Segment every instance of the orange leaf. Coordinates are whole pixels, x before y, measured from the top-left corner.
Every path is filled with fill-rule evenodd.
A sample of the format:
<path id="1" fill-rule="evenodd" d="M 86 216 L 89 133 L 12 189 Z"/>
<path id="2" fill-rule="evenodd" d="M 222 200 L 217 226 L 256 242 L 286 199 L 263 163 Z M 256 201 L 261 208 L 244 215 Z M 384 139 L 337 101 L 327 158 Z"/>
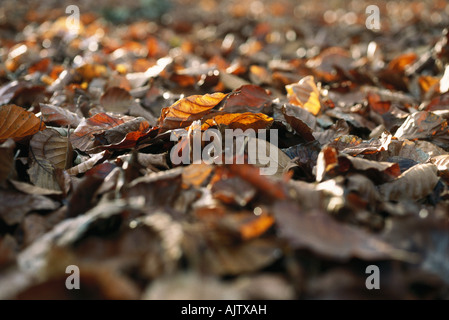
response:
<path id="1" fill-rule="evenodd" d="M 297 105 L 307 110 L 313 114 L 313 115 L 317 115 L 320 111 L 321 107 L 319 99 L 319 93 L 318 89 L 315 84 L 313 76 L 307 76 L 303 78 L 296 84 L 291 84 L 286 86 L 287 95 L 290 103 Z"/>
<path id="2" fill-rule="evenodd" d="M 200 119 L 225 98 L 228 95 L 218 92 L 217 93 L 202 95 L 194 95 L 179 100 L 169 107 L 162 109 L 161 115 L 159 122 L 162 128 L 167 130 L 185 127 L 189 126 L 194 121 Z"/>
<path id="3" fill-rule="evenodd" d="M 368 93 L 367 98 L 369 104 L 373 111 L 374 111 L 382 115 L 386 113 L 390 110 L 391 105 L 391 101 L 382 101 L 379 95 L 375 93 Z"/>
<path id="4" fill-rule="evenodd" d="M 217 113 L 208 115 L 203 119 L 205 120 L 201 128 L 203 131 L 213 126 L 226 126 L 230 129 L 242 129 L 243 131 L 247 129 L 252 129 L 256 130 L 261 129 L 265 129 L 273 123 L 274 119 L 262 113 L 255 113 L 247 112 L 245 113 Z"/>
<path id="5" fill-rule="evenodd" d="M 400 73 L 404 73 L 406 67 L 416 61 L 417 57 L 418 56 L 414 53 L 406 53 L 400 55 L 391 61 L 388 65 L 387 69 L 388 69 L 394 72 Z"/>
<path id="6" fill-rule="evenodd" d="M 16 105 L 10 104 L 11 105 L 0 106 L 0 144 L 9 138 L 15 139 L 13 140 L 18 141 L 26 137 L 34 134 L 41 130 L 46 128 L 45 124 L 37 117 L 33 113 L 26 110 Z"/>
<path id="7" fill-rule="evenodd" d="M 262 214 L 256 219 L 250 221 L 250 222 L 243 225 L 240 230 L 241 235 L 244 240 L 248 240 L 260 236 L 272 226 L 274 222 L 274 218 L 271 216 L 266 214 Z"/>

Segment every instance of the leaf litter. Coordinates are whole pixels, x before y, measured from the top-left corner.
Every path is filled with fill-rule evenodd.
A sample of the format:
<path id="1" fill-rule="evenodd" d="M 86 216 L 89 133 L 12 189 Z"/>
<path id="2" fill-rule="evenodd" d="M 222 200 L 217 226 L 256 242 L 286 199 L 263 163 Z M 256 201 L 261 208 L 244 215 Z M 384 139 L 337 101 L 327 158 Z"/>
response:
<path id="1" fill-rule="evenodd" d="M 118 15 L 105 0 L 99 0 L 97 10 L 81 6 L 80 29 L 73 35 L 65 24 L 64 5 L 49 11 L 49 3 L 40 0 L 30 7 L 7 0 L 2 12 L 6 21 L 0 29 L 1 50 L 0 87 L 0 298 L 4 299 L 265 299 L 448 299 L 448 264 L 449 161 L 448 38 L 449 6 L 440 1 L 419 2 L 378 1 L 386 16 L 379 31 L 366 29 L 364 8 L 371 3 L 294 1 L 199 2 L 183 1 L 140 2 Z M 224 140 L 204 139 L 208 130 L 225 135 L 231 128 L 244 143 L 243 157 L 226 159 L 214 153 L 214 162 L 195 159 L 195 139 L 200 138 L 199 152 L 210 151 L 212 146 L 226 148 Z M 382 290 L 365 290 L 365 267 L 370 264 L 379 265 L 390 282 L 382 282 Z M 82 290 L 62 290 L 68 264 L 80 266 Z M 268 167 L 263 151 L 276 168 L 270 176 L 259 173 Z M 173 150 L 183 153 L 184 163 L 175 162 Z M 247 128 L 259 133 L 254 137 L 242 135 Z"/>

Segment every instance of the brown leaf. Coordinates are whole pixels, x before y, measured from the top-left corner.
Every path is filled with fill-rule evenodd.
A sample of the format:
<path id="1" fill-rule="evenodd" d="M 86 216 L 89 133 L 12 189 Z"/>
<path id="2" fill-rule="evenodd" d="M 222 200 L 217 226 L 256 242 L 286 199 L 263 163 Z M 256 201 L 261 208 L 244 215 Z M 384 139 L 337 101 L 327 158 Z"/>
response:
<path id="1" fill-rule="evenodd" d="M 26 137 L 34 134 L 41 130 L 45 130 L 45 124 L 31 112 L 27 111 L 22 108 L 12 104 L 8 105 L 0 106 L 0 144 L 9 138 L 11 138 L 15 141 L 19 141 Z"/>
<path id="2" fill-rule="evenodd" d="M 62 127 L 69 126 L 75 129 L 83 119 L 75 113 L 61 107 L 53 105 L 40 103 L 40 108 L 44 122 L 48 124 L 52 124 L 62 126 Z"/>
<path id="3" fill-rule="evenodd" d="M 255 211 L 258 215 L 252 212 L 243 212 L 228 214 L 218 220 L 217 227 L 221 232 L 230 233 L 237 236 L 239 239 L 244 241 L 260 237 L 270 229 L 273 225 L 275 221 L 273 217 L 264 212 L 260 207 L 256 207 L 256 211 Z"/>
<path id="4" fill-rule="evenodd" d="M 431 112 L 423 111 L 419 111 L 408 116 L 404 123 L 399 127 L 395 134 L 396 138 L 409 139 L 425 139 L 430 140 L 443 147 L 446 146 L 449 141 L 449 128 L 447 120 Z"/>
<path id="5" fill-rule="evenodd" d="M 4 182 L 7 178 L 13 178 L 16 174 L 14 164 L 14 154 L 15 144 L 12 139 L 7 139 L 4 143 L 0 144 L 0 183 Z"/>
<path id="6" fill-rule="evenodd" d="M 48 160 L 55 168 L 66 169 L 72 165 L 73 150 L 70 142 L 68 138 L 61 135 L 53 129 L 48 128 L 35 134 L 30 141 L 30 151 L 35 159 L 38 161 L 42 159 Z"/>
<path id="7" fill-rule="evenodd" d="M 341 136 L 348 135 L 350 130 L 348 125 L 345 120 L 342 119 L 338 119 L 330 128 L 324 131 L 320 132 L 313 132 L 313 135 L 315 139 L 319 141 L 321 145 L 324 145 L 328 143 Z"/>
<path id="8" fill-rule="evenodd" d="M 235 205 L 243 207 L 247 205 L 254 197 L 256 194 L 256 189 L 252 185 L 238 177 L 227 177 L 214 182 L 210 185 L 212 195 L 215 199 L 219 200 L 223 203 L 231 205 Z"/>
<path id="9" fill-rule="evenodd" d="M 82 151 L 86 151 L 92 147 L 95 141 L 95 135 L 102 133 L 107 130 L 111 128 L 115 127 L 126 122 L 121 118 L 113 117 L 105 113 L 99 113 L 87 119 L 83 119 L 70 137 L 70 141 L 74 147 Z"/>
<path id="10" fill-rule="evenodd" d="M 313 69 L 315 74 L 320 77 L 327 81 L 336 80 L 335 69 L 338 68 L 345 71 L 349 71 L 353 62 L 351 55 L 351 53 L 346 50 L 339 47 L 331 47 L 322 51 L 318 56 L 307 61 L 307 67 Z"/>
<path id="11" fill-rule="evenodd" d="M 301 212 L 294 204 L 280 202 L 273 207 L 280 237 L 285 238 L 294 249 L 307 249 L 316 254 L 332 260 L 342 261 L 346 261 L 353 257 L 371 261 L 376 260 L 392 259 L 399 260 L 408 260 L 414 257 L 406 252 L 396 249 L 392 247 L 375 236 L 355 227 L 338 222 L 325 213 L 319 211 L 315 211 L 308 213 Z"/>
<path id="12" fill-rule="evenodd" d="M 353 170 L 357 172 L 362 172 L 376 183 L 380 183 L 391 180 L 399 176 L 401 173 L 400 166 L 396 163 L 375 161 L 367 160 L 362 158 L 354 157 L 346 155 L 340 155 L 338 158 L 338 172 L 345 173 L 350 170 Z"/>
<path id="13" fill-rule="evenodd" d="M 390 110 L 391 106 L 391 102 L 389 101 L 382 101 L 379 95 L 378 94 L 369 92 L 367 96 L 367 99 L 371 109 L 381 115 L 382 115 L 386 113 Z"/>
<path id="14" fill-rule="evenodd" d="M 30 177 L 30 181 L 36 186 L 41 188 L 59 191 L 61 190 L 61 186 L 60 186 L 56 177 L 55 171 L 55 167 L 51 164 L 49 160 L 41 158 L 40 159 L 34 158 L 31 163 L 30 167 L 27 171 Z"/>
<path id="15" fill-rule="evenodd" d="M 56 202 L 44 196 L 40 195 L 29 195 L 18 192 L 0 190 L 0 200 L 2 204 L 0 207 L 0 218 L 8 225 L 13 225 L 21 222 L 25 215 L 29 212 L 37 210 L 53 210 L 57 209 L 60 205 Z"/>
<path id="16" fill-rule="evenodd" d="M 310 113 L 306 110 L 296 106 L 289 104 L 287 104 L 282 107 L 282 111 L 287 122 L 295 131 L 297 133 L 307 141 L 314 141 L 315 139 L 313 132 L 316 126 L 316 118 Z"/>
<path id="17" fill-rule="evenodd" d="M 107 150 L 103 151 L 103 152 L 92 155 L 92 157 L 85 161 L 84 161 L 77 165 L 66 170 L 68 174 L 73 175 L 77 175 L 85 172 L 89 170 L 95 166 L 96 164 L 102 160 L 106 159 L 108 157 L 109 153 Z"/>
<path id="18" fill-rule="evenodd" d="M 163 129 L 167 130 L 172 129 L 187 127 L 194 121 L 200 119 L 224 99 L 227 95 L 219 92 L 211 94 L 190 96 L 179 100 L 169 107 L 162 109 L 160 118 L 159 119 L 159 123 Z"/>
<path id="19" fill-rule="evenodd" d="M 409 199 L 418 200 L 423 198 L 432 192 L 438 181 L 437 168 L 434 164 L 418 164 L 403 172 L 398 178 L 393 181 L 380 186 L 380 191 L 387 200 L 398 201 L 405 201 Z"/>
<path id="20" fill-rule="evenodd" d="M 128 91 L 122 88 L 118 87 L 109 87 L 100 98 L 100 103 L 106 111 L 120 113 L 124 113 L 128 112 L 133 100 L 132 97 Z"/>
<path id="21" fill-rule="evenodd" d="M 206 226 L 193 226 L 190 228 L 185 229 L 185 237 L 183 243 L 184 250 L 188 260 L 192 263 L 194 268 L 218 275 L 236 275 L 241 273 L 255 271 L 267 266 L 275 261 L 279 256 L 279 252 L 275 242 L 271 239 L 266 239 L 258 238 L 250 240 L 237 244 L 220 241 L 219 235 L 212 234 L 213 232 L 205 230 Z M 203 248 L 206 244 L 206 249 Z"/>
<path id="22" fill-rule="evenodd" d="M 258 113 L 271 104 L 271 98 L 264 89 L 258 86 L 254 85 L 244 85 L 229 94 L 220 110 L 225 111 L 231 113 L 238 113 L 251 112 Z"/>
<path id="23" fill-rule="evenodd" d="M 102 142 L 102 144 L 123 148 L 129 148 L 134 146 L 140 138 L 144 137 L 150 128 L 149 124 L 143 117 L 138 117 L 113 127 L 95 135 L 96 139 Z"/>
<path id="24" fill-rule="evenodd" d="M 205 185 L 210 180 L 209 178 L 213 171 L 213 167 L 209 165 L 204 163 L 198 164 L 192 164 L 184 168 L 182 175 L 182 181 L 183 185 L 188 186 L 192 186 L 198 188 Z"/>

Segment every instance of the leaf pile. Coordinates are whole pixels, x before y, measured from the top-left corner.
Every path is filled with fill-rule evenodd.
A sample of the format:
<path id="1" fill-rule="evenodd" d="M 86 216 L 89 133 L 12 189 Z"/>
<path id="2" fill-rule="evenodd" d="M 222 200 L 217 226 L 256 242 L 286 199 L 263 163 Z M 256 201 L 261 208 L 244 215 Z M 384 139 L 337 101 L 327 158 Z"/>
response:
<path id="1" fill-rule="evenodd" d="M 147 16 L 131 4 L 126 17 L 118 15 L 122 6 L 99 0 L 97 12 L 81 6 L 81 27 L 74 32 L 65 25 L 64 7 L 48 11 L 43 0 L 26 7 L 5 1 L 6 20 L 0 26 L 0 228 L 0 298 L 17 299 L 365 299 L 448 299 L 449 285 L 449 30 L 449 6 L 441 1 L 418 2 L 380 1 L 383 28 L 377 32 L 365 28 L 365 2 L 342 2 L 340 7 L 315 1 L 280 1 L 215 1 L 173 1 L 170 6 L 148 2 L 160 16 Z M 257 137 L 237 136 L 245 145 L 245 154 L 229 157 L 212 152 L 225 148 L 210 132 L 225 134 L 229 129 L 258 131 Z M 67 265 L 77 265 L 81 271 L 81 290 L 64 290 Z M 367 290 L 365 269 L 373 263 L 381 269 L 381 290 Z M 274 170 L 269 176 L 260 173 L 269 166 L 259 151 L 265 151 Z M 214 160 L 195 159 L 196 147 Z M 249 149 L 254 141 L 258 152 Z M 107 20 L 125 22 L 119 26 Z"/>

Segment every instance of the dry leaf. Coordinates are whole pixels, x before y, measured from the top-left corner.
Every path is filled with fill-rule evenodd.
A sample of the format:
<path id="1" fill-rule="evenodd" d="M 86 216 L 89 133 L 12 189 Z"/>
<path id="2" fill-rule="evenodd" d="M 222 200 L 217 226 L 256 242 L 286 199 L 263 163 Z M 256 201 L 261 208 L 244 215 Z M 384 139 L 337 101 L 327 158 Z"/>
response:
<path id="1" fill-rule="evenodd" d="M 73 150 L 69 139 L 60 135 L 56 130 L 48 128 L 35 134 L 30 141 L 30 151 L 32 155 L 37 161 L 45 159 L 56 168 L 62 169 L 66 169 L 72 165 Z"/>
<path id="2" fill-rule="evenodd" d="M 24 109 L 15 105 L 9 104 L 11 105 L 5 105 L 0 107 L 0 143 L 5 142 L 8 138 L 12 138 L 15 141 L 19 141 L 24 138 L 32 135 L 36 133 L 41 130 L 45 130 L 45 124 L 31 112 L 27 111 Z"/>
<path id="3" fill-rule="evenodd" d="M 219 92 L 212 94 L 207 94 L 202 96 L 198 95 L 191 96 L 181 99 L 169 107 L 162 109 L 159 123 L 163 129 L 175 129 L 189 126 L 194 121 L 200 119 L 224 99 L 227 95 Z"/>
<path id="4" fill-rule="evenodd" d="M 398 201 L 404 201 L 408 199 L 418 200 L 423 198 L 431 193 L 438 181 L 437 168 L 434 164 L 417 164 L 403 173 L 395 180 L 380 186 L 380 191 L 387 200 Z"/>
<path id="5" fill-rule="evenodd" d="M 346 261 L 354 256 L 364 260 L 382 260 L 387 259 L 408 260 L 414 256 L 404 251 L 399 250 L 392 247 L 375 236 L 355 227 L 339 223 L 326 214 L 318 211 L 308 213 L 300 212 L 296 206 L 283 203 L 279 203 L 274 208 L 275 216 L 277 223 L 280 236 L 286 239 L 291 246 L 296 249 L 307 249 L 318 255 L 342 261 Z"/>
<path id="6" fill-rule="evenodd" d="M 308 76 L 303 78 L 296 84 L 291 84 L 286 86 L 287 96 L 291 104 L 297 105 L 305 109 L 314 115 L 316 115 L 320 112 L 321 108 L 319 97 L 319 92 L 314 80 L 313 76 Z"/>
<path id="7" fill-rule="evenodd" d="M 48 124 L 52 124 L 62 126 L 62 127 L 69 126 L 75 129 L 79 124 L 81 122 L 82 118 L 75 113 L 61 107 L 53 105 L 40 103 L 40 108 L 44 122 Z"/>

